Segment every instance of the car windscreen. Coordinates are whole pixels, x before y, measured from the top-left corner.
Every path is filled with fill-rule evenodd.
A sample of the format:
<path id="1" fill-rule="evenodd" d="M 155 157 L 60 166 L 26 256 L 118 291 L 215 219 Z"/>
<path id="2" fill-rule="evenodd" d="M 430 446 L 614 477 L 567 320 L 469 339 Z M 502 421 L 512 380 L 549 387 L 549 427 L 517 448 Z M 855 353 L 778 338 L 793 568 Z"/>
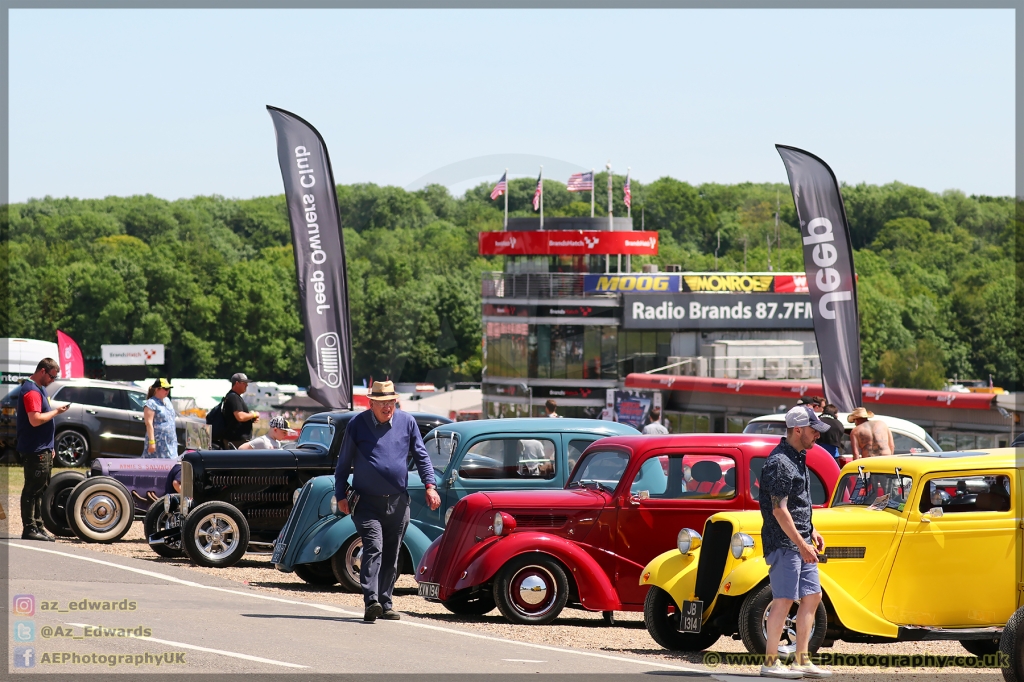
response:
<path id="1" fill-rule="evenodd" d="M 910 496 L 913 480 L 908 476 L 897 476 L 896 472 L 884 473 L 862 471 L 857 473 L 850 473 L 843 476 L 836 488 L 832 507 L 851 506 L 860 506 L 901 511 Z"/>
<path id="2" fill-rule="evenodd" d="M 458 439 L 456 434 L 451 432 L 443 432 L 434 430 L 423 442 L 430 458 L 435 474 L 444 474 L 449 464 L 457 446 Z M 414 463 L 410 457 L 409 466 L 410 470 L 414 470 Z"/>
<path id="3" fill-rule="evenodd" d="M 334 432 L 334 426 L 326 423 L 314 423 L 308 422 L 303 425 L 296 444 L 301 445 L 304 443 L 316 443 L 321 444 L 328 448 L 331 446 Z"/>
<path id="4" fill-rule="evenodd" d="M 783 436 L 786 432 L 786 427 L 784 422 L 766 421 L 750 421 L 744 429 L 742 433 L 753 434 L 762 434 Z"/>
<path id="5" fill-rule="evenodd" d="M 628 454 L 618 450 L 595 450 L 584 455 L 583 460 L 579 463 L 573 476 L 567 487 L 582 486 L 592 483 L 610 492 L 615 490 L 624 472 L 629 460 Z"/>

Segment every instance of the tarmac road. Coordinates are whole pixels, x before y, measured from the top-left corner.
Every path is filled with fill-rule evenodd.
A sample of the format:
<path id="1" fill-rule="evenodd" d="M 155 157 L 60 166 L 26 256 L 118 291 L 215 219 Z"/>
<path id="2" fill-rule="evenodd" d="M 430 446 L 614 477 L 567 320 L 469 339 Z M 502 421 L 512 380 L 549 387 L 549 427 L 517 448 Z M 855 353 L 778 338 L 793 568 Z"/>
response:
<path id="1" fill-rule="evenodd" d="M 538 673 L 639 675 L 652 673 L 705 676 L 694 668 L 626 657 L 507 640 L 473 631 L 471 627 L 445 626 L 407 616 L 397 622 L 362 623 L 362 611 L 260 593 L 238 583 L 172 566 L 153 567 L 152 563 L 91 551 L 87 548 L 7 539 L 9 559 L 8 606 L 10 617 L 10 673 L 57 673 L 68 675 L 87 673 L 262 673 L 307 675 L 321 673 L 521 674 Z"/>

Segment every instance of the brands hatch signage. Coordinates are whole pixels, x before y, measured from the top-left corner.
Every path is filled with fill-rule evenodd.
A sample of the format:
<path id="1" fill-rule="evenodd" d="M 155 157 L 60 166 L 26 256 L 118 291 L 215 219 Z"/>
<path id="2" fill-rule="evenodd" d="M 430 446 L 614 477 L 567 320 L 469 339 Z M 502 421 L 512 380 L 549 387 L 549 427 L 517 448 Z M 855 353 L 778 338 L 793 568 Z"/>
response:
<path id="1" fill-rule="evenodd" d="M 623 329 L 711 330 L 716 329 L 813 329 L 813 322 L 810 297 L 806 295 L 780 294 L 738 294 L 726 296 L 720 294 L 681 293 L 672 295 L 630 294 L 623 295 Z"/>
<path id="2" fill-rule="evenodd" d="M 653 231 L 634 231 L 622 232 L 551 230 L 547 231 L 513 231 L 481 232 L 478 236 L 478 250 L 481 255 L 658 255 L 658 233 Z"/>
<path id="3" fill-rule="evenodd" d="M 808 293 L 806 275 L 798 273 L 772 275 L 740 273 L 695 273 L 691 274 L 659 273 L 655 274 L 592 274 L 584 276 L 584 291 L 588 293 L 610 292 L 647 292 L 651 293 L 672 292 L 784 293 Z"/>
<path id="4" fill-rule="evenodd" d="M 518 317 L 589 318 L 593 317 L 597 318 L 618 317 L 618 309 L 610 307 L 596 307 L 584 305 L 558 306 L 534 306 L 483 304 L 483 316 L 488 317 L 513 318 Z"/>
<path id="5" fill-rule="evenodd" d="M 147 345 L 101 345 L 101 354 L 104 365 L 112 366 L 164 365 L 165 361 L 165 348 L 163 344 L 149 344 Z"/>

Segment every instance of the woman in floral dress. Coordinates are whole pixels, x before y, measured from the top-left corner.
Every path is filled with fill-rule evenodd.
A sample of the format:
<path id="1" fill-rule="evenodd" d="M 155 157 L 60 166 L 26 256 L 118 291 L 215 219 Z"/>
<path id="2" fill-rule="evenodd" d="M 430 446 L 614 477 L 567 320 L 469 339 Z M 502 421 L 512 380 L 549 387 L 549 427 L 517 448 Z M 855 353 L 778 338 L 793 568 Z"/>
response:
<path id="1" fill-rule="evenodd" d="M 178 445 L 176 436 L 175 421 L 176 416 L 173 405 L 169 397 L 169 393 L 172 386 L 166 379 L 161 378 L 156 380 L 150 388 L 148 397 L 144 410 L 144 419 L 146 427 L 147 439 L 142 456 L 146 458 L 168 458 L 173 459 L 178 457 Z"/>

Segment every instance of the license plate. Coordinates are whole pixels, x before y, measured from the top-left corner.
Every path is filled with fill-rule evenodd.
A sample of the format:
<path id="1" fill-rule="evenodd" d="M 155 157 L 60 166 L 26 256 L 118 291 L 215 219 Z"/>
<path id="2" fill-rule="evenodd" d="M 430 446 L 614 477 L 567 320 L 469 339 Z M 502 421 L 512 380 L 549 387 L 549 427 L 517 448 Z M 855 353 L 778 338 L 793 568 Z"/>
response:
<path id="1" fill-rule="evenodd" d="M 429 600 L 439 601 L 439 593 L 440 585 L 436 583 L 430 583 L 424 582 L 418 584 L 418 596 L 423 597 Z"/>
<path id="2" fill-rule="evenodd" d="M 702 621 L 703 605 L 702 601 L 683 601 L 680 617 L 679 631 L 689 633 L 700 633 Z"/>
<path id="3" fill-rule="evenodd" d="M 271 563 L 275 564 L 280 562 L 283 557 L 287 547 L 287 545 L 283 543 L 279 543 L 275 545 L 274 551 L 272 557 Z"/>

